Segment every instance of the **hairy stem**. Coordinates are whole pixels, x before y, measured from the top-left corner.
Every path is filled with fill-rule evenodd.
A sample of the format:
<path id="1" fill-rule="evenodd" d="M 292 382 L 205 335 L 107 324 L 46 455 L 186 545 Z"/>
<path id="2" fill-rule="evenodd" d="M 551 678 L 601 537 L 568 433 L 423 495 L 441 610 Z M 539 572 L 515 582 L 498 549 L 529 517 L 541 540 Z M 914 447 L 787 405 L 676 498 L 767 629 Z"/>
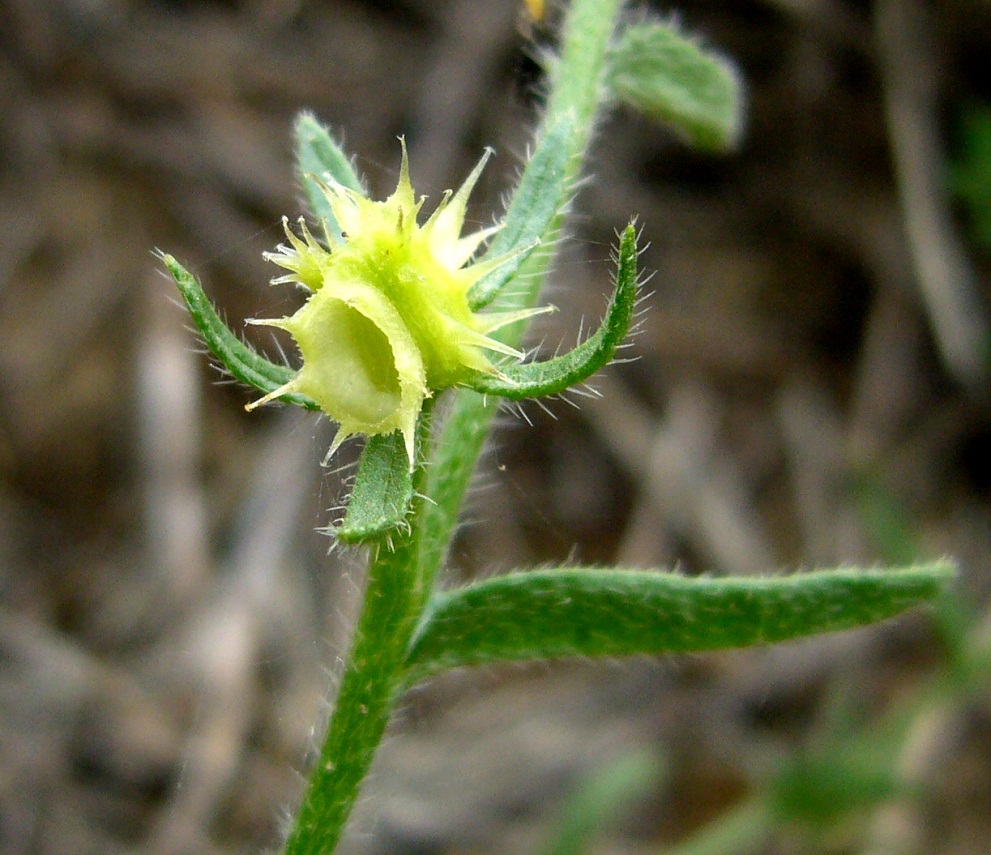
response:
<path id="1" fill-rule="evenodd" d="M 403 679 L 408 645 L 424 606 L 425 590 L 417 576 L 413 533 L 406 533 L 390 544 L 382 543 L 373 547 L 362 612 L 343 676 L 327 736 L 311 776 L 301 809 L 285 846 L 285 855 L 328 855 L 334 851 L 403 688 Z"/>
<path id="2" fill-rule="evenodd" d="M 560 52 L 550 71 L 550 96 L 539 136 L 566 120 L 572 127 L 571 152 L 559 208 L 562 212 L 549 227 L 544 243 L 550 244 L 560 228 L 563 211 L 578 175 L 592 134 L 598 111 L 605 96 L 608 49 L 623 6 L 622 0 L 575 0 L 569 6 L 563 25 Z M 428 474 L 426 491 L 433 501 L 422 522 L 424 538 L 420 554 L 425 576 L 432 579 L 443 562 L 469 484 L 497 408 L 482 395 L 466 390 L 459 390 L 436 444 L 436 456 Z M 525 308 L 536 304 L 550 258 L 547 252 L 537 252 L 524 265 L 517 281 L 521 287 L 506 288 L 510 302 L 500 295 L 499 309 Z M 502 329 L 494 336 L 513 346 L 518 346 L 524 334 L 523 326 L 516 324 Z"/>
<path id="3" fill-rule="evenodd" d="M 373 547 L 363 607 L 327 735 L 285 848 L 286 855 L 329 855 L 334 851 L 405 683 L 407 651 L 439 567 L 447 551 L 467 486 L 488 432 L 494 408 L 486 406 L 481 395 L 460 391 L 435 447 L 432 466 L 418 468 L 415 487 L 419 497 L 414 502 L 409 531 Z M 621 0 L 575 0 L 569 9 L 562 38 L 561 56 L 552 72 L 552 92 L 544 127 L 549 127 L 568 112 L 575 120 L 569 171 L 577 176 L 602 94 L 607 49 L 621 6 Z M 532 279 L 534 286 L 516 297 L 521 306 L 534 304 L 548 259 L 544 256 Z M 522 328 L 506 333 L 517 340 L 522 339 Z"/>
<path id="4" fill-rule="evenodd" d="M 285 844 L 284 855 L 329 855 L 335 851 L 393 712 L 406 686 L 408 648 L 430 596 L 430 580 L 420 571 L 419 550 L 423 507 L 430 504 L 422 494 L 425 476 L 424 443 L 418 439 L 416 453 L 418 464 L 413 474 L 414 497 L 410 527 L 396 529 L 371 545 L 362 610 L 345 665 L 335 706 L 321 750 L 310 777 L 301 807 Z M 421 416 L 421 428 L 428 433 L 431 423 L 432 404 L 428 401 Z"/>

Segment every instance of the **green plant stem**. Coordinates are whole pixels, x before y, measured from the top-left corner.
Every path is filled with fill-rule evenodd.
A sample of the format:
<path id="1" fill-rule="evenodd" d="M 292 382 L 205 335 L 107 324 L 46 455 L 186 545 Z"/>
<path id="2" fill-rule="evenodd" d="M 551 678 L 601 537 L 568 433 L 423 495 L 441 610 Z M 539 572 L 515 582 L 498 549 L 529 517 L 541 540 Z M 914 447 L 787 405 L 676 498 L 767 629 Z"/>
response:
<path id="1" fill-rule="evenodd" d="M 426 468 L 422 462 L 425 443 L 418 441 L 416 453 L 419 462 L 413 474 L 414 497 L 410 527 L 396 531 L 371 546 L 362 610 L 341 679 L 339 691 L 323 745 L 308 782 L 300 810 L 289 833 L 284 850 L 285 855 L 329 855 L 335 851 L 392 714 L 406 686 L 404 682 L 409 645 L 429 599 L 431 579 L 421 573 L 422 562 L 417 558 L 423 534 L 418 524 L 429 502 L 422 495 Z M 432 403 L 427 403 L 421 416 L 421 429 L 426 433 L 431 425 Z"/>
<path id="2" fill-rule="evenodd" d="M 305 793 L 303 803 L 286 843 L 285 855 L 330 855 L 335 849 L 405 683 L 404 661 L 412 635 L 424 610 L 436 574 L 446 554 L 466 490 L 495 411 L 479 394 L 463 391 L 458 394 L 427 467 L 419 467 L 415 476 L 416 493 L 409 530 L 373 547 L 362 610 L 326 738 Z M 577 177 L 603 91 L 607 49 L 622 5 L 621 0 L 574 0 L 563 28 L 561 54 L 552 72 L 552 91 L 544 127 L 550 127 L 565 111 L 576 117 L 569 172 Z M 518 307 L 535 304 L 549 258 L 544 254 L 531 271 L 533 286 L 515 293 Z M 520 341 L 523 328 L 507 329 L 507 337 Z"/>
<path id="3" fill-rule="evenodd" d="M 311 776 L 301 809 L 285 846 L 285 855 L 328 855 L 334 851 L 403 688 L 404 662 L 409 642 L 423 608 L 426 592 L 417 576 L 413 533 L 404 533 L 391 544 L 381 543 L 372 549 L 363 609 L 342 679 L 328 733 Z"/>
<path id="4" fill-rule="evenodd" d="M 570 158 L 560 206 L 562 211 L 545 234 L 544 245 L 550 245 L 559 231 L 564 209 L 580 170 L 606 90 L 608 49 L 623 7 L 623 0 L 572 0 L 563 23 L 559 56 L 550 70 L 550 95 L 540 131 L 540 136 L 567 116 L 573 129 Z M 423 574 L 432 580 L 446 555 L 475 466 L 489 432 L 497 407 L 482 394 L 460 389 L 455 395 L 451 410 L 436 442 L 436 453 L 428 473 L 426 492 L 434 503 L 424 508 L 423 539 L 420 557 Z M 536 304 L 550 260 L 549 252 L 539 251 L 533 254 L 516 281 L 521 287 L 508 288 L 510 303 L 500 297 L 499 309 L 525 308 Z M 519 347 L 525 328 L 515 323 L 495 335 L 506 343 Z"/>
<path id="5" fill-rule="evenodd" d="M 623 7 L 623 0 L 574 0 L 569 6 L 563 23 L 560 51 L 550 71 L 549 98 L 542 128 L 550 128 L 563 116 L 571 114 L 575 127 L 572 155 L 572 177 L 577 176 L 596 121 L 596 116 L 606 91 L 607 61 L 609 47 Z"/>

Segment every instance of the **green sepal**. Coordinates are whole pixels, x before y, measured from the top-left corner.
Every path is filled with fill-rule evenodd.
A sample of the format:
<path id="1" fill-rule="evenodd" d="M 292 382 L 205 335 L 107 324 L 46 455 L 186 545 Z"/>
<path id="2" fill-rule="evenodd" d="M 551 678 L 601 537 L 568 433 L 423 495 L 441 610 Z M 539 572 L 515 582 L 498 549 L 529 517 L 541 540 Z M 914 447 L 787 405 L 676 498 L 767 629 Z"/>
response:
<path id="1" fill-rule="evenodd" d="M 336 244 L 342 243 L 341 230 L 327 198 L 316 179 L 325 180 L 329 178 L 341 185 L 364 195 L 365 190 L 347 155 L 325 127 L 310 112 L 300 112 L 295 121 L 293 131 L 297 174 L 305 193 L 312 213 L 325 224 L 328 238 Z"/>
<path id="2" fill-rule="evenodd" d="M 570 116 L 565 116 L 553 124 L 538 142 L 532 158 L 528 162 L 507 210 L 503 226 L 491 241 L 482 260 L 515 255 L 472 286 L 468 296 L 469 306 L 475 311 L 489 304 L 516 274 L 524 261 L 546 235 L 565 199 L 568 162 L 574 123 Z"/>
<path id="3" fill-rule="evenodd" d="M 609 657 L 704 651 L 773 643 L 816 634 L 847 629 L 881 620 L 938 595 L 955 575 L 954 567 L 945 561 L 893 570 L 834 570 L 775 577 L 688 577 L 671 573 L 608 568 L 564 568 L 507 574 L 436 595 L 411 643 L 407 661 L 411 681 L 446 669 L 504 661 L 521 661 L 575 657 Z"/>
<path id="4" fill-rule="evenodd" d="M 670 26 L 653 22 L 629 26 L 620 36 L 610 51 L 608 82 L 613 97 L 651 118 L 668 124 L 699 148 L 710 150 L 727 150 L 736 145 L 743 126 L 741 86 L 738 74 L 730 63 L 702 49 Z"/>
<path id="5" fill-rule="evenodd" d="M 159 256 L 174 279 L 190 313 L 192 319 L 210 352 L 234 378 L 266 394 L 284 386 L 296 373 L 286 366 L 274 363 L 259 354 L 228 327 L 219 316 L 195 277 L 172 256 L 159 251 Z M 281 401 L 313 410 L 319 409 L 309 397 L 298 394 L 287 394 L 280 397 Z"/>
<path id="6" fill-rule="evenodd" d="M 344 518 L 332 532 L 339 541 L 348 544 L 362 543 L 386 535 L 400 525 L 405 524 L 413 494 L 411 469 L 402 432 L 369 436 L 361 456 L 357 473 Z"/>
<path id="7" fill-rule="evenodd" d="M 637 300 L 639 286 L 637 266 L 636 229 L 631 223 L 621 235 L 615 291 L 604 318 L 596 332 L 566 354 L 544 361 L 501 366 L 499 375 L 478 372 L 462 384 L 480 393 L 500 396 L 513 400 L 520 400 L 557 394 L 587 379 L 612 360 L 617 349 L 627 336 Z"/>

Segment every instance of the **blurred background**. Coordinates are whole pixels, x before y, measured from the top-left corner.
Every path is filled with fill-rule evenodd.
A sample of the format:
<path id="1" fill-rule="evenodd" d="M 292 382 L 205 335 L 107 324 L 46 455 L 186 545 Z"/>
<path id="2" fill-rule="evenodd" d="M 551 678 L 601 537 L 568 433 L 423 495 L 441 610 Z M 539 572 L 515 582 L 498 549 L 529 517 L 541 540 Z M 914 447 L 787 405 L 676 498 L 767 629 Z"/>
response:
<path id="1" fill-rule="evenodd" d="M 634 362 L 611 367 L 594 384 L 603 398 L 506 414 L 485 461 L 449 565 L 452 580 L 548 561 L 608 562 L 718 574 L 955 556 L 961 567 L 960 602 L 866 630 L 763 650 L 634 662 L 553 664 L 452 674 L 411 692 L 376 765 L 345 851 L 349 853 L 838 853 L 976 855 L 991 841 L 991 725 L 989 592 L 991 179 L 991 5 L 985 0 L 687 0 L 654 8 L 738 63 L 747 85 L 748 130 L 739 150 L 723 157 L 690 152 L 664 130 L 620 110 L 603 123 L 548 298 L 561 309 L 537 331 L 548 352 L 598 321 L 608 297 L 615 230 L 638 215 L 652 278 Z M 280 216 L 302 210 L 291 166 L 290 122 L 303 107 L 340 132 L 377 197 L 394 188 L 401 134 L 407 135 L 415 187 L 434 199 L 461 180 L 487 144 L 498 149 L 468 216 L 487 225 L 517 172 L 541 101 L 536 46 L 552 44 L 557 8 L 535 23 L 517 0 L 0 0 L 0 853 L 244 853 L 274 850 L 301 785 L 314 725 L 325 718 L 361 582 L 361 555 L 336 549 L 316 530 L 334 519 L 356 449 L 319 468 L 334 428 L 307 413 L 273 408 L 246 415 L 250 391 L 218 382 L 151 250 L 162 247 L 192 268 L 232 324 L 291 311 L 292 289 L 271 287 L 261 252 L 280 242 Z M 252 340 L 277 355 L 269 331 L 254 330 Z"/>

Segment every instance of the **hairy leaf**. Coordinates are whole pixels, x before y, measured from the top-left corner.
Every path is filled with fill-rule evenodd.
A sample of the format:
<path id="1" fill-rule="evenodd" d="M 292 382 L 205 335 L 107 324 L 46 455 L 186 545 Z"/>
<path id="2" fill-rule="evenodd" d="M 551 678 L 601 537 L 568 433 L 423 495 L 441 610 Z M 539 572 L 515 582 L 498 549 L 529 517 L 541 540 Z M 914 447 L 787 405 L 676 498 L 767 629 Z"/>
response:
<path id="1" fill-rule="evenodd" d="M 513 253 L 518 253 L 474 285 L 469 293 L 469 305 L 476 310 L 489 304 L 516 274 L 528 255 L 541 241 L 560 209 L 565 195 L 565 186 L 573 126 L 571 118 L 567 116 L 554 123 L 539 141 L 532 157 L 527 164 L 507 211 L 504 224 L 491 242 L 483 258 L 490 259 Z"/>
<path id="2" fill-rule="evenodd" d="M 210 352 L 236 379 L 264 393 L 269 393 L 283 386 L 291 379 L 295 372 L 286 366 L 273 363 L 262 356 L 227 327 L 215 310 L 196 279 L 172 255 L 160 253 L 160 257 L 176 283 L 194 322 Z M 309 409 L 318 409 L 316 404 L 306 396 L 297 394 L 285 394 L 279 400 Z"/>
<path id="3" fill-rule="evenodd" d="M 569 657 L 604 657 L 701 651 L 766 644 L 863 625 L 889 617 L 940 593 L 955 573 L 947 561 L 893 570 L 848 570 L 822 571 L 777 577 L 696 578 L 669 573 L 619 569 L 571 568 L 531 571 L 500 576 L 437 595 L 410 647 L 408 661 L 413 679 L 446 669 L 502 661 L 520 661 Z"/>
<path id="4" fill-rule="evenodd" d="M 609 87 L 616 98 L 648 116 L 672 126 L 693 144 L 703 149 L 726 150 L 736 145 L 742 129 L 742 101 L 740 79 L 729 63 L 705 51 L 669 26 L 656 23 L 632 25 L 622 33 L 610 54 Z"/>
<path id="5" fill-rule="evenodd" d="M 369 437 L 361 456 L 357 474 L 344 519 L 332 532 L 343 543 L 360 543 L 382 536 L 405 522 L 413 493 L 411 470 L 402 433 L 397 431 L 389 434 L 380 434 Z"/>
<path id="6" fill-rule="evenodd" d="M 636 232 L 632 223 L 624 231 L 621 238 L 615 291 L 603 320 L 596 332 L 568 353 L 549 360 L 500 367 L 501 376 L 478 373 L 464 384 L 478 392 L 519 400 L 557 394 L 587 379 L 613 359 L 617 348 L 627 335 L 637 299 L 638 287 Z"/>
<path id="7" fill-rule="evenodd" d="M 352 166 L 351 161 L 325 127 L 309 112 L 301 112 L 294 123 L 294 132 L 297 173 L 307 197 L 312 213 L 326 224 L 328 239 L 340 244 L 340 229 L 326 196 L 315 178 L 324 180 L 328 178 L 354 191 L 364 193 L 362 183 Z"/>

